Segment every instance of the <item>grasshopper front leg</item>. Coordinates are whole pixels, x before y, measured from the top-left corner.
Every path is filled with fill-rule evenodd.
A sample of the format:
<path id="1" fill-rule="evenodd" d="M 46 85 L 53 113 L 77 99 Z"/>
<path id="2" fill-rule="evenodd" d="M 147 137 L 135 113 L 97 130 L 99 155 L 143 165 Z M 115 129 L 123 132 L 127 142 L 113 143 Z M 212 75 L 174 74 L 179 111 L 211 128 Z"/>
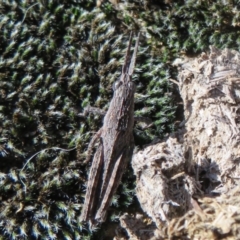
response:
<path id="1" fill-rule="evenodd" d="M 87 152 L 87 157 L 85 161 L 84 162 L 84 163 L 88 163 L 90 161 L 92 152 L 95 144 L 97 141 L 101 136 L 102 132 L 102 127 L 93 137 L 89 144 Z"/>

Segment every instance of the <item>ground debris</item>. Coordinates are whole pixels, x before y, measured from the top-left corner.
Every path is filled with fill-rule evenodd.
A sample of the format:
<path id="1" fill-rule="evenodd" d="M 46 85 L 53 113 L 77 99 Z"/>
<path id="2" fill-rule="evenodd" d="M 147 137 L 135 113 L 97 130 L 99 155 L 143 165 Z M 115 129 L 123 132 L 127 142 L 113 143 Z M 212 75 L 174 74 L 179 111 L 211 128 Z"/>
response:
<path id="1" fill-rule="evenodd" d="M 119 235 L 114 238 L 114 240 L 124 240 L 128 239 L 135 240 L 156 240 L 158 239 L 159 231 L 156 226 L 152 221 L 151 219 L 139 213 L 133 214 L 124 213 L 120 218 L 120 224 L 122 228 L 126 230 L 128 237 L 118 234 Z"/>
<path id="2" fill-rule="evenodd" d="M 136 184 L 136 194 L 143 211 L 149 216 L 156 225 L 156 229 L 151 231 L 155 239 L 240 239 L 240 227 L 239 223 L 240 205 L 239 193 L 240 169 L 239 165 L 240 155 L 239 143 L 240 139 L 240 132 L 239 128 L 240 118 L 239 104 L 240 100 L 240 54 L 233 50 L 226 49 L 220 50 L 210 46 L 210 54 L 202 53 L 198 58 L 186 59 L 179 64 L 179 74 L 177 83 L 183 100 L 185 117 L 183 128 L 162 142 L 148 146 L 133 156 L 132 165 L 137 179 Z M 127 230 L 130 239 L 143 239 L 138 231 L 133 231 L 134 217 L 131 217 L 131 224 L 124 224 L 121 220 L 121 226 Z M 135 232 L 135 238 L 130 233 Z M 136 224 L 139 219 L 135 218 Z"/>
<path id="3" fill-rule="evenodd" d="M 184 172 L 187 164 L 184 158 L 183 151 L 184 153 L 183 145 L 177 142 L 177 139 L 170 137 L 166 142 L 160 143 L 153 146 L 149 146 L 143 150 L 134 155 L 132 162 L 133 169 L 137 178 L 137 182 L 136 193 L 142 208 L 153 220 L 157 225 L 161 225 L 162 222 L 168 222 L 168 220 L 175 216 L 182 216 L 189 208 L 192 196 L 198 189 L 196 180 Z"/>
<path id="4" fill-rule="evenodd" d="M 226 192 L 239 183 L 240 167 L 239 169 L 240 151 L 239 145 L 240 135 L 239 127 L 240 113 L 239 109 L 240 95 L 240 67 L 240 54 L 233 50 L 225 49 L 221 51 L 211 47 L 211 51 L 209 55 L 203 53 L 199 58 L 190 60 L 181 66 L 178 78 L 180 93 L 184 103 L 185 125 L 185 131 L 183 143 L 185 150 L 184 155 L 188 156 L 188 160 L 196 170 L 196 179 L 202 180 L 202 190 L 206 193 L 210 194 L 214 191 L 219 193 Z M 204 186 L 203 182 L 209 182 Z"/>

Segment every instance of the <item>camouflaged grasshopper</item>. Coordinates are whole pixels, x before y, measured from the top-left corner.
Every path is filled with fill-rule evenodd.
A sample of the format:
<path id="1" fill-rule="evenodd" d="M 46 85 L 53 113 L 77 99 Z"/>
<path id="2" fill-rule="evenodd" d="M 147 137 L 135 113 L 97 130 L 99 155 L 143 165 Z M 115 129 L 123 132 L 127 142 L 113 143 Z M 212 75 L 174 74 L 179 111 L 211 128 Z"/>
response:
<path id="1" fill-rule="evenodd" d="M 100 142 L 93 159 L 92 165 L 90 170 L 85 200 L 80 217 L 80 221 L 89 222 L 94 225 L 105 221 L 105 216 L 114 194 L 121 180 L 122 175 L 126 166 L 127 162 L 131 159 L 134 145 L 133 133 L 134 117 L 134 100 L 135 86 L 131 79 L 134 71 L 139 40 L 139 34 L 137 38 L 132 58 L 130 58 L 130 50 L 132 42 L 132 33 L 131 33 L 126 55 L 120 78 L 114 83 L 114 94 L 104 119 L 102 127 L 92 139 L 89 145 L 90 150 L 98 139 Z"/>

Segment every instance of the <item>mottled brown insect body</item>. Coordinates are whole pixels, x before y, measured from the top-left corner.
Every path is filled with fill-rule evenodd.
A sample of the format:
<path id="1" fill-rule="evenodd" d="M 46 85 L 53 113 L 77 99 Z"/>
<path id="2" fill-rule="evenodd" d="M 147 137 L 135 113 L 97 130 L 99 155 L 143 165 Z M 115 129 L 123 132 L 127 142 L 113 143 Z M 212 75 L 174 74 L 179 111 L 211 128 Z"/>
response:
<path id="1" fill-rule="evenodd" d="M 132 41 L 132 34 L 131 34 L 122 72 L 120 79 L 115 82 L 114 87 L 114 94 L 107 112 L 104 118 L 103 127 L 98 131 L 97 135 L 100 139 L 100 143 L 94 156 L 92 166 L 90 171 L 86 195 L 85 200 L 80 219 L 83 221 L 88 221 L 94 224 L 96 223 L 103 222 L 105 219 L 106 212 L 111 202 L 113 196 L 121 180 L 121 178 L 127 163 L 130 159 L 132 155 L 134 144 L 133 134 L 134 116 L 134 100 L 135 86 L 131 79 L 134 70 L 139 40 L 139 36 L 138 36 L 132 58 L 130 59 L 130 49 Z M 93 146 L 89 146 L 90 149 Z"/>

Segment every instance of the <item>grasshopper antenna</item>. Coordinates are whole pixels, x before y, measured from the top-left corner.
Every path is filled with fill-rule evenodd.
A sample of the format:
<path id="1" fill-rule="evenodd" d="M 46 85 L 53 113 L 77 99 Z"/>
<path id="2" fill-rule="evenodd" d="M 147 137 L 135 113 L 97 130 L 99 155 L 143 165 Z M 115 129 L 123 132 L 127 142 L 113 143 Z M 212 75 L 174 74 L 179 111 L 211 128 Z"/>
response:
<path id="1" fill-rule="evenodd" d="M 124 64 L 122 68 L 122 74 L 124 74 L 128 72 L 127 70 L 128 70 L 130 59 L 130 52 L 132 41 L 133 34 L 131 30 L 130 37 L 127 50 L 125 57 Z"/>
<path id="2" fill-rule="evenodd" d="M 131 76 L 133 74 L 136 62 L 136 58 L 138 49 L 140 34 L 139 32 L 137 38 L 135 45 L 134 52 L 132 56 L 131 61 L 129 68 L 128 75 Z"/>

